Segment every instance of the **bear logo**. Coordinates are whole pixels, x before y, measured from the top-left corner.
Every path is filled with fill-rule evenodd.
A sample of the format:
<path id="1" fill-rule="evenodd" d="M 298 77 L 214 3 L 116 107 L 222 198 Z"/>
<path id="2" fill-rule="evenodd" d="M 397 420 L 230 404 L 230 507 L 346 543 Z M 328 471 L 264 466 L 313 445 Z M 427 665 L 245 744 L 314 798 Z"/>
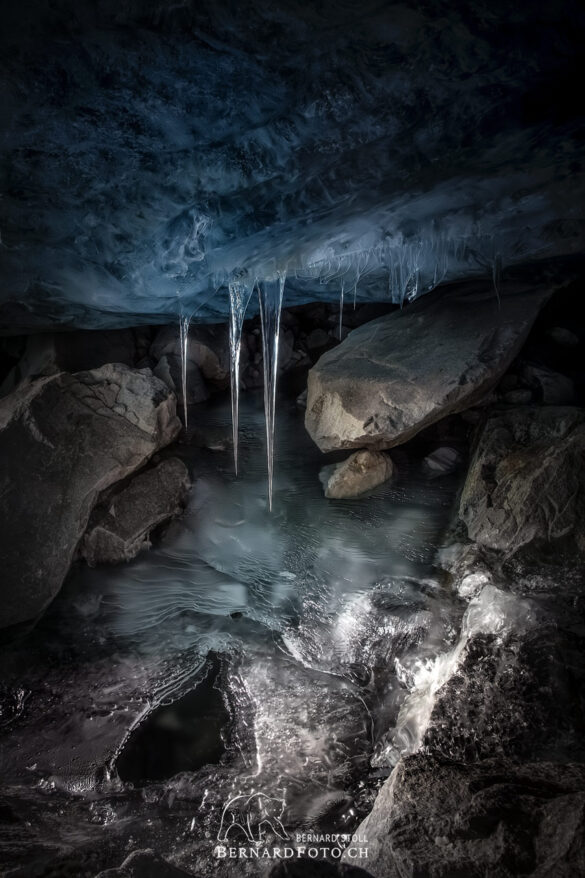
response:
<path id="1" fill-rule="evenodd" d="M 269 796 L 262 792 L 258 792 L 250 795 L 238 795 L 228 801 L 223 810 L 220 827 L 217 838 L 219 842 L 225 842 L 229 833 L 236 828 L 244 833 L 249 843 L 260 843 L 266 827 L 270 828 L 274 834 L 287 841 L 289 836 L 281 821 L 285 806 L 284 799 Z"/>

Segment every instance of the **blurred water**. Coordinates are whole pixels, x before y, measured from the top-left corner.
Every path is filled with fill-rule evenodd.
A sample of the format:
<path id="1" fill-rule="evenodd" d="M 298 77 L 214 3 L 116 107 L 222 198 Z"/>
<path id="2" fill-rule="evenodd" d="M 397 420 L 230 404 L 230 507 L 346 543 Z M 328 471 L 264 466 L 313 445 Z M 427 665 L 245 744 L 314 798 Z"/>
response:
<path id="1" fill-rule="evenodd" d="M 375 747 L 395 724 L 407 691 L 396 670 L 410 661 L 431 659 L 451 646 L 457 609 L 434 575 L 432 561 L 457 488 L 457 475 L 431 480 L 422 463 L 423 453 L 396 452 L 397 479 L 356 501 L 326 501 L 318 478 L 319 468 L 336 457 L 321 455 L 303 429 L 302 414 L 283 400 L 278 410 L 272 514 L 267 509 L 263 410 L 260 397 L 247 395 L 241 407 L 240 478 L 234 478 L 231 449 L 216 453 L 185 444 L 175 449 L 190 467 L 194 483 L 187 513 L 170 527 L 160 545 L 121 568 L 75 569 L 58 600 L 33 632 L 4 650 L 0 668 L 8 692 L 26 692 L 26 706 L 1 739 L 5 784 L 14 800 L 39 813 L 26 844 L 27 851 L 67 850 L 69 858 L 95 846 L 98 826 L 102 860 L 142 838 L 201 872 L 209 866 L 223 803 L 233 796 L 261 789 L 286 801 L 285 817 L 294 828 L 312 826 L 340 832 L 354 827 L 371 801 L 377 781 L 369 766 Z M 231 435 L 229 400 L 189 413 L 193 430 Z M 154 779 L 141 763 L 160 742 L 177 750 L 177 759 L 157 760 Z M 177 776 L 160 779 L 161 765 L 186 766 Z M 197 765 L 196 752 L 222 754 L 211 765 Z M 125 764 L 122 784 L 116 767 Z M 58 803 L 56 816 L 46 802 Z M 24 856 L 13 833 L 15 851 Z"/>

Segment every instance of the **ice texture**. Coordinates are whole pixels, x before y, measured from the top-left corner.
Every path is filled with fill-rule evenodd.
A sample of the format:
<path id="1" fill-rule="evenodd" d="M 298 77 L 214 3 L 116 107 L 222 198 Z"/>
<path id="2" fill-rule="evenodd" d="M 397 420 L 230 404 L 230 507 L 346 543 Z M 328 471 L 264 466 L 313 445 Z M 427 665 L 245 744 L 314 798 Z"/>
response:
<path id="1" fill-rule="evenodd" d="M 585 27 L 582 8 L 571 0 L 520 9 L 474 0 L 464 8 L 408 2 L 394 8 L 369 0 L 358 5 L 330 0 L 316 5 L 293 0 L 241 4 L 233 0 L 169 3 L 159 0 L 87 3 L 6 0 L 0 30 L 3 195 L 0 200 L 0 319 L 14 330 L 54 325 L 105 327 L 178 319 L 177 291 L 187 314 L 198 308 L 198 321 L 226 319 L 229 312 L 228 282 L 240 271 L 265 280 L 273 260 L 288 271 L 287 305 L 317 299 L 337 301 L 343 279 L 346 298 L 404 300 L 440 281 L 480 271 L 498 283 L 502 269 L 528 259 L 583 250 L 582 120 L 566 98 L 581 51 Z"/>

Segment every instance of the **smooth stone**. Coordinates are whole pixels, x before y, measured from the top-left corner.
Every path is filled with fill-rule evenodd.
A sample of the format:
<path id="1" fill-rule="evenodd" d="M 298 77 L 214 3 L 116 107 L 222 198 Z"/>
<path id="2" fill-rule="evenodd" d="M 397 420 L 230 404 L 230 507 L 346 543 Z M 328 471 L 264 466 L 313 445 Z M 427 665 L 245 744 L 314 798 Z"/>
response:
<path id="1" fill-rule="evenodd" d="M 308 432 L 322 451 L 356 448 L 385 449 L 407 441 L 422 429 L 452 413 L 464 410 L 484 399 L 506 371 L 521 347 L 540 309 L 554 290 L 551 286 L 508 284 L 502 287 L 499 303 L 490 284 L 480 282 L 447 287 L 429 294 L 402 309 L 357 328 L 344 341 L 321 357 L 308 375 L 308 401 L 305 422 Z"/>
<path id="2" fill-rule="evenodd" d="M 382 453 L 365 450 L 354 453 L 344 461 L 331 467 L 324 467 L 319 476 L 325 488 L 325 497 L 335 499 L 352 499 L 372 490 L 391 478 L 393 471 L 393 463 L 389 456 Z"/>
<path id="3" fill-rule="evenodd" d="M 188 469 L 179 458 L 169 458 L 153 467 L 140 472 L 132 478 L 128 484 L 121 489 L 116 489 L 100 499 L 91 516 L 87 531 L 81 541 L 78 554 L 91 566 L 101 563 L 115 564 L 129 561 L 143 549 L 151 547 L 147 537 L 155 528 L 179 515 L 183 510 L 190 485 Z"/>
<path id="4" fill-rule="evenodd" d="M 176 438 L 182 425 L 176 415 L 176 399 L 167 387 L 148 370 L 134 370 L 119 364 L 110 364 L 98 369 L 72 375 L 65 373 L 25 382 L 11 395 L 0 400 L 0 491 L 6 513 L 0 533 L 0 554 L 3 560 L 3 597 L 0 607 L 0 628 L 34 618 L 43 611 L 60 589 L 74 556 L 77 545 L 86 529 L 91 512 L 102 491 L 140 468 L 160 449 Z"/>
<path id="5" fill-rule="evenodd" d="M 437 449 L 426 457 L 422 463 L 431 477 L 436 477 L 446 475 L 454 471 L 461 461 L 461 454 L 455 449 L 449 446 L 445 446 Z"/>
<path id="6" fill-rule="evenodd" d="M 546 542 L 573 534 L 579 546 L 583 543 L 585 523 L 585 410 L 571 407 L 527 406 L 522 408 L 496 411 L 489 416 L 482 430 L 461 496 L 459 515 L 467 527 L 469 537 L 479 544 L 511 553 L 534 541 Z"/>

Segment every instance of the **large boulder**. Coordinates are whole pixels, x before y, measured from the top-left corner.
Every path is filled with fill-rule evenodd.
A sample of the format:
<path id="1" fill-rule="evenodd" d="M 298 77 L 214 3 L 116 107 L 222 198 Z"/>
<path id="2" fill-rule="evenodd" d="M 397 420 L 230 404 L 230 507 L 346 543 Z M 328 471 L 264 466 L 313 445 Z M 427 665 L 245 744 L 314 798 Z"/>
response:
<path id="1" fill-rule="evenodd" d="M 141 332 L 128 329 L 99 331 L 81 330 L 31 335 L 27 338 L 24 352 L 19 361 L 8 374 L 0 387 L 0 397 L 9 394 L 25 379 L 55 374 L 62 372 L 74 372 L 94 369 L 109 363 L 120 363 L 130 366 L 134 365 L 138 352 L 137 344 Z"/>
<path id="2" fill-rule="evenodd" d="M 180 514 L 183 510 L 190 483 L 188 469 L 179 458 L 170 458 L 139 473 L 121 488 L 112 488 L 93 510 L 87 530 L 79 546 L 79 556 L 83 558 L 92 566 L 99 563 L 118 563 L 131 560 L 143 549 L 150 546 L 149 535 L 154 529 Z"/>
<path id="3" fill-rule="evenodd" d="M 551 293 L 550 286 L 536 288 L 518 284 L 506 284 L 497 298 L 489 283 L 476 283 L 449 287 L 426 296 L 403 309 L 365 324 L 352 332 L 339 346 L 324 354 L 309 373 L 305 428 L 322 451 L 352 448 L 384 449 L 405 442 L 425 427 L 452 413 L 461 411 L 480 401 L 502 376 L 520 349 L 540 309 Z"/>
<path id="4" fill-rule="evenodd" d="M 481 545 L 511 553 L 534 541 L 546 542 L 571 535 L 581 548 L 585 548 L 585 409 L 569 407 L 530 407 L 496 410 L 489 415 L 481 433 L 462 493 L 460 504 L 460 516 L 466 525 L 470 538 Z"/>
<path id="5" fill-rule="evenodd" d="M 448 761 L 431 755 L 418 754 L 405 758 L 397 767 L 378 795 L 372 811 L 355 832 L 368 840 L 358 846 L 367 849 L 367 857 L 350 862 L 364 867 L 376 878 L 402 878 L 415 875 L 421 878 L 478 878 L 485 876 L 508 878 L 523 875 L 533 878 L 570 878 L 585 873 L 585 764 L 531 763 L 519 766 L 504 760 L 495 762 L 490 760 L 469 764 Z"/>
<path id="6" fill-rule="evenodd" d="M 5 514 L 0 531 L 0 555 L 2 559 L 3 598 L 0 607 L 0 628 L 36 617 L 59 591 L 100 492 L 138 469 L 160 448 L 172 441 L 180 431 L 180 423 L 176 415 L 176 400 L 165 385 L 148 370 L 133 370 L 121 365 L 110 364 L 99 369 L 71 375 L 64 373 L 24 383 L 11 395 L 0 401 L 0 493 Z"/>

